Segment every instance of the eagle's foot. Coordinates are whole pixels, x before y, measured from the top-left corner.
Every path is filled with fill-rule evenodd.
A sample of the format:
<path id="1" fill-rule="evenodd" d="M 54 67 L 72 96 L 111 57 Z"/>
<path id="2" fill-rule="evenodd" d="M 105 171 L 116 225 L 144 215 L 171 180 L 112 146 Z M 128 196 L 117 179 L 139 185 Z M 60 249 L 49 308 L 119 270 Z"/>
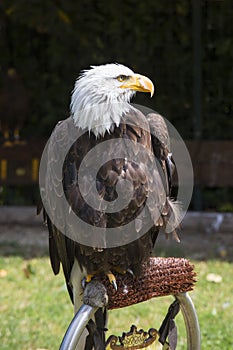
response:
<path id="1" fill-rule="evenodd" d="M 82 282 L 82 286 L 84 290 L 85 288 L 87 284 L 87 283 L 91 282 L 92 279 L 94 275 L 92 274 L 87 274 L 89 275 L 85 275 L 87 276 L 83 278 L 81 284 Z"/>
<path id="2" fill-rule="evenodd" d="M 116 279 L 116 278 L 112 272 L 111 271 L 107 274 L 106 274 L 110 282 L 113 286 L 116 291 L 118 290 Z M 129 268 L 127 270 L 123 270 L 118 268 L 115 268 L 115 271 L 118 273 L 122 274 L 126 274 L 127 272 L 130 273 L 133 278 L 135 278 L 135 275 L 133 271 Z"/>
<path id="3" fill-rule="evenodd" d="M 117 291 L 117 284 L 116 279 L 113 273 L 110 271 L 110 272 L 106 274 L 110 282 L 113 286 L 116 291 Z"/>
<path id="4" fill-rule="evenodd" d="M 118 273 L 123 275 L 127 273 L 131 274 L 132 277 L 135 278 L 135 275 L 132 269 L 128 268 L 126 269 L 122 269 L 118 267 L 114 267 L 114 270 Z"/>
<path id="5" fill-rule="evenodd" d="M 108 277 L 109 281 L 116 291 L 118 290 L 116 279 L 115 275 L 110 271 L 105 275 Z M 87 274 L 82 280 L 82 285 L 83 289 L 85 289 L 87 285 L 87 284 L 91 282 L 93 277 L 96 275 L 94 274 Z M 134 272 L 130 269 L 124 270 L 117 268 L 115 268 L 115 271 L 118 273 L 122 274 L 126 274 L 127 272 L 131 274 L 134 279 L 135 277 Z"/>

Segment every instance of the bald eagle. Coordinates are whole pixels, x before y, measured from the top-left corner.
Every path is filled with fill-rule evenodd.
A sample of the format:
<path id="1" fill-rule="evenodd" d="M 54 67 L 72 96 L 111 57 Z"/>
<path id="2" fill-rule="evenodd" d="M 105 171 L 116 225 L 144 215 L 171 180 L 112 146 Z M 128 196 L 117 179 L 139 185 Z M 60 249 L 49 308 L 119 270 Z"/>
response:
<path id="1" fill-rule="evenodd" d="M 68 290 L 76 312 L 82 303 L 83 278 L 87 284 L 96 275 L 105 274 L 117 290 L 117 282 L 113 272 L 139 274 L 142 263 L 150 257 L 160 228 L 166 228 L 172 220 L 171 231 L 175 229 L 179 220 L 179 206 L 170 198 L 174 166 L 169 147 L 169 134 L 164 120 L 159 114 L 151 113 L 145 115 L 129 102 L 137 91 L 149 93 L 153 97 L 154 85 L 150 79 L 142 75 L 134 73 L 131 69 L 120 64 L 107 64 L 84 70 L 76 81 L 71 97 L 71 114 L 69 118 L 58 123 L 51 136 L 48 150 L 44 197 L 43 202 L 49 200 L 53 210 L 49 213 L 44 204 L 44 213 L 49 232 L 49 246 L 51 263 L 54 273 L 58 274 L 61 264 L 63 268 Z M 54 191 L 56 197 L 52 196 L 51 187 L 56 188 L 61 182 L 69 209 L 68 213 L 58 206 L 59 190 Z M 100 153 L 104 154 L 104 160 L 97 169 L 94 184 L 89 181 L 89 171 Z M 119 196 L 126 205 L 114 211 L 108 210 L 100 203 L 115 203 Z M 71 212 L 78 216 L 85 225 L 72 227 L 68 217 Z M 67 149 L 63 164 L 59 164 L 58 152 L 63 149 Z M 85 159 L 93 149 L 95 153 L 91 160 L 91 167 L 85 164 Z M 99 205 L 91 204 L 92 196 L 96 190 L 99 197 Z M 80 136 L 71 142 L 73 130 L 80 131 Z M 62 166 L 62 175 L 55 174 L 57 165 Z M 103 233 L 96 238 L 93 228 Z M 80 180 L 83 184 L 83 190 L 80 189 Z M 83 163 L 84 171 L 80 176 Z M 90 200 L 85 199 L 85 193 Z"/>

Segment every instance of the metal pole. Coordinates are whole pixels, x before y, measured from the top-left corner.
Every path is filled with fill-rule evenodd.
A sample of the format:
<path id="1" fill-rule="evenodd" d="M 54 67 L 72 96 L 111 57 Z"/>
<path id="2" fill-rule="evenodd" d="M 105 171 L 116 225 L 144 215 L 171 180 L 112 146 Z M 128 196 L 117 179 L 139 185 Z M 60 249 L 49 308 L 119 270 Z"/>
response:
<path id="1" fill-rule="evenodd" d="M 200 329 L 198 320 L 195 308 L 191 298 L 188 294 L 189 293 L 181 293 L 175 296 L 175 297 L 180 303 L 181 310 L 184 320 L 186 329 L 187 339 L 187 350 L 200 350 L 201 348 L 201 342 Z"/>
<path id="2" fill-rule="evenodd" d="M 68 328 L 62 341 L 60 348 L 60 350 L 75 350 L 79 340 L 88 322 L 92 317 L 94 314 L 96 310 L 96 308 L 90 306 L 85 304 L 83 304 L 75 315 Z"/>

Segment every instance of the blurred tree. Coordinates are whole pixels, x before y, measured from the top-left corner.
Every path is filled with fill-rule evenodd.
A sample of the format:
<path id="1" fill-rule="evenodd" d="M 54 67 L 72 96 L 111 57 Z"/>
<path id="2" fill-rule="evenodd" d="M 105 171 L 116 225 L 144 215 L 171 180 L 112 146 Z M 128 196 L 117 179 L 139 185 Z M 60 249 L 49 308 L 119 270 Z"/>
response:
<path id="1" fill-rule="evenodd" d="M 232 63 L 233 59 L 233 48 L 232 21 L 233 11 L 232 2 L 228 0 L 226 1 L 218 1 L 204 2 L 203 11 L 205 20 L 203 27 L 203 38 L 204 42 L 203 53 L 203 104 L 204 126 L 204 138 L 220 139 L 232 138 L 233 123 L 232 112 L 233 69 Z"/>
<path id="2" fill-rule="evenodd" d="M 2 87 L 0 91 L 0 131 L 3 136 L 3 142 L 4 146 L 9 146 L 13 145 L 13 142 L 18 144 L 22 144 L 25 142 L 20 139 L 20 132 L 23 127 L 28 114 L 28 100 L 27 93 L 21 80 L 17 72 L 14 68 L 10 68 L 4 78 Z"/>
<path id="3" fill-rule="evenodd" d="M 191 30 L 192 10 L 189 0 L 169 0 L 165 2 L 150 0 L 145 2 L 134 0 L 119 0 L 118 2 L 86 0 L 75 2 L 64 2 L 60 0 L 47 1 L 37 0 L 15 0 L 9 1 L 3 0 L 1 4 L 0 23 L 0 49 L 3 53 L 0 59 L 1 79 L 9 67 L 16 68 L 25 81 L 30 101 L 31 110 L 27 125 L 27 133 L 47 134 L 57 121 L 68 116 L 69 94 L 72 89 L 74 81 L 81 69 L 87 68 L 92 64 L 98 64 L 115 61 L 128 65 L 134 69 L 150 76 L 156 82 L 157 90 L 155 99 L 148 101 L 145 96 L 138 96 L 135 102 L 149 105 L 169 118 L 185 138 L 191 138 L 193 133 L 191 113 L 192 109 L 192 36 Z M 202 1 L 203 26 L 202 30 L 203 40 L 202 54 L 203 58 L 203 92 L 204 138 L 231 138 L 232 122 L 232 104 L 231 95 L 233 80 L 231 63 L 233 54 L 231 17 L 233 12 L 230 0 L 223 1 Z"/>

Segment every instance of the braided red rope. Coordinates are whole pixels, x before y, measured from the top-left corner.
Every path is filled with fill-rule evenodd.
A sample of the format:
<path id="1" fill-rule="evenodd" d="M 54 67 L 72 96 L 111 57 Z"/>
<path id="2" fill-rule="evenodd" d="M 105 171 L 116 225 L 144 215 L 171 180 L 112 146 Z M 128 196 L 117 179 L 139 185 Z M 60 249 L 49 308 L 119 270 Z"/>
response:
<path id="1" fill-rule="evenodd" d="M 141 275 L 134 278 L 128 272 L 124 275 L 120 274 L 115 274 L 117 281 L 118 290 L 116 291 L 109 283 L 107 277 L 100 281 L 106 286 L 109 301 L 108 304 L 108 309 L 122 308 L 128 306 L 151 299 L 151 298 L 169 295 L 175 295 L 179 293 L 187 292 L 192 290 L 196 281 L 195 279 L 196 275 L 194 267 L 189 260 L 182 258 L 163 258 L 151 258 L 143 264 Z"/>

